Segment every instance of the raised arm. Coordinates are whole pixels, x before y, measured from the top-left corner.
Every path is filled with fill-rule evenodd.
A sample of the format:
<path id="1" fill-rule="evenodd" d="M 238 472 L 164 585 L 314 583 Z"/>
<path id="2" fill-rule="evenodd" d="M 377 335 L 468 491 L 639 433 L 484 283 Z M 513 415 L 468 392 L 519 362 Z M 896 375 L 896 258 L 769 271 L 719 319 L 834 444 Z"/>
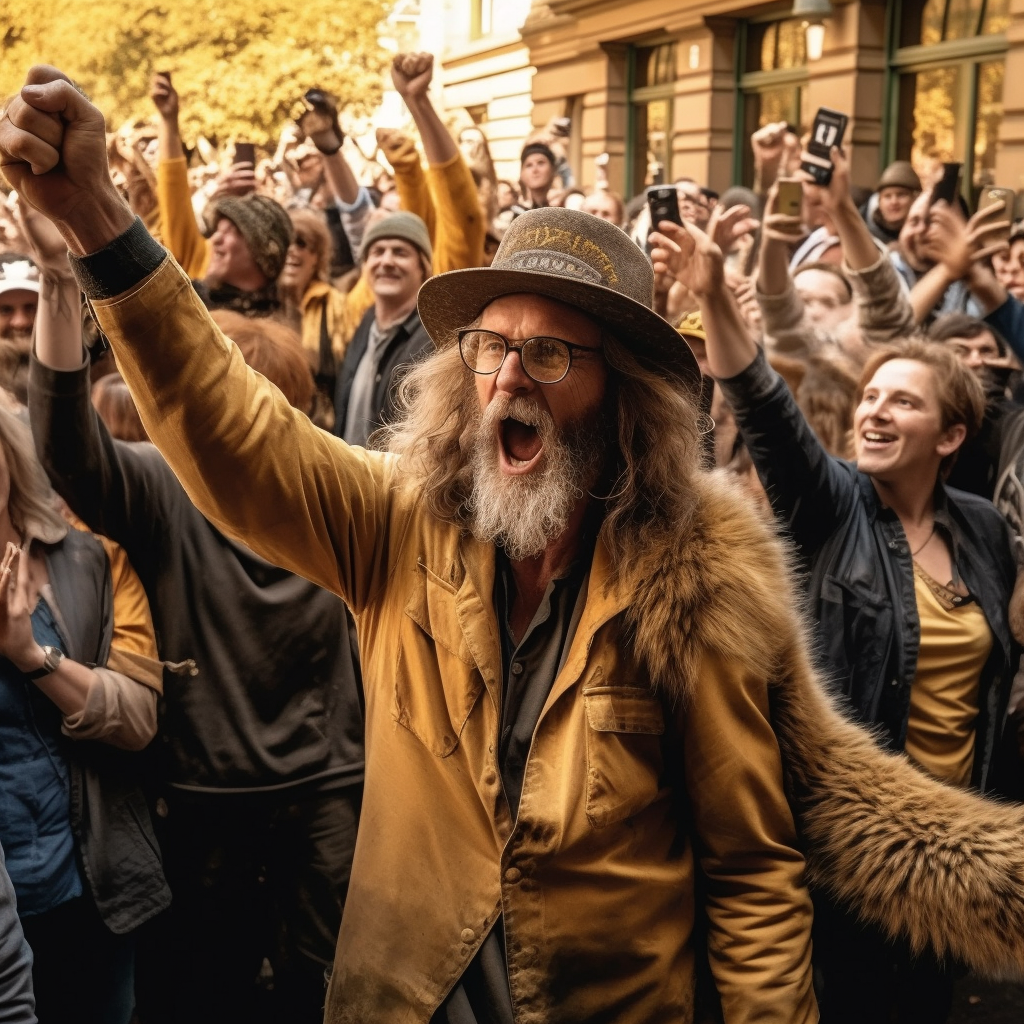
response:
<path id="1" fill-rule="evenodd" d="M 776 351 L 805 358 L 820 346 L 820 335 L 805 318 L 802 300 L 796 291 L 789 267 L 791 243 L 800 236 L 802 225 L 800 216 L 777 213 L 778 181 L 767 192 L 758 263 L 756 298 L 761 309 L 764 335 L 773 342 Z"/>
<path id="2" fill-rule="evenodd" d="M 215 326 L 187 279 L 133 217 L 111 184 L 106 168 L 103 116 L 54 68 L 36 67 L 0 125 L 0 157 L 7 175 L 24 199 L 53 219 L 76 257 L 75 269 L 134 396 L 144 425 L 198 508 L 221 530 L 249 545 L 262 556 L 342 595 L 358 612 L 383 578 L 392 515 L 393 463 L 389 457 L 352 448 L 318 429 L 268 382 L 246 366 L 239 351 Z"/>
<path id="3" fill-rule="evenodd" d="M 477 266 L 482 264 L 485 226 L 478 194 L 471 170 L 434 108 L 429 95 L 434 59 L 430 53 L 396 55 L 392 68 L 392 80 L 407 105 L 419 131 L 428 164 L 427 179 L 435 223 L 426 220 L 434 244 L 434 273 Z"/>
<path id="4" fill-rule="evenodd" d="M 928 229 L 925 240 L 925 254 L 936 261 L 936 265 L 926 277 L 934 276 L 941 289 L 932 306 L 951 283 L 966 279 L 969 289 L 987 314 L 1006 303 L 1007 293 L 987 267 L 988 257 L 1007 248 L 1007 241 L 993 240 L 993 234 L 1005 230 L 1010 222 L 1001 202 L 976 213 L 966 223 L 960 211 L 941 201 L 935 204 L 930 212 Z"/>
<path id="5" fill-rule="evenodd" d="M 151 97 L 159 115 L 158 126 L 158 159 L 156 193 L 160 212 L 162 237 L 170 252 L 191 277 L 198 279 L 204 276 L 209 260 L 209 244 L 198 228 L 192 206 L 187 175 L 187 165 L 183 150 L 179 127 L 179 97 L 167 74 L 153 74 L 151 81 Z"/>
<path id="6" fill-rule="evenodd" d="M 663 221 L 653 239 L 656 247 L 652 253 L 656 273 L 668 269 L 698 297 L 707 338 L 707 358 L 711 374 L 716 377 L 735 412 L 738 425 L 776 513 L 806 554 L 816 549 L 834 530 L 856 492 L 855 475 L 825 451 L 803 416 L 784 381 L 770 367 L 751 336 L 725 283 L 722 250 L 692 224 L 681 227 Z"/>
<path id="7" fill-rule="evenodd" d="M 810 181 L 810 176 L 803 172 L 804 186 L 813 201 L 820 203 L 832 221 L 842 246 L 844 268 L 857 300 L 859 326 L 866 341 L 878 344 L 911 336 L 916 330 L 914 311 L 898 276 L 887 255 L 875 241 L 851 196 L 849 163 L 842 149 L 832 147 L 833 174 L 828 186 L 819 186 Z"/>

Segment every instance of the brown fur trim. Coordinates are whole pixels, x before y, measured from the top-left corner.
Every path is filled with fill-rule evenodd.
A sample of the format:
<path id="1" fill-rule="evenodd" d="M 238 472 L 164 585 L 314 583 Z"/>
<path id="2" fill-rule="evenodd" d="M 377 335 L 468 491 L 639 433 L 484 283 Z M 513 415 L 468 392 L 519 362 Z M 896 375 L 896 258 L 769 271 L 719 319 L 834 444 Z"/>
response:
<path id="1" fill-rule="evenodd" d="M 638 567 L 634 592 L 638 596 L 627 614 L 637 651 L 658 687 L 682 702 L 699 684 L 699 665 L 705 653 L 713 651 L 769 678 L 773 715 L 798 824 L 806 843 L 810 879 L 860 916 L 895 937 L 906 937 L 916 951 L 927 945 L 987 976 L 1024 973 L 1024 806 L 1009 806 L 935 781 L 914 767 L 905 756 L 883 752 L 867 731 L 841 716 L 812 667 L 786 548 L 769 527 L 717 473 L 703 479 L 696 514 L 683 536 Z"/>

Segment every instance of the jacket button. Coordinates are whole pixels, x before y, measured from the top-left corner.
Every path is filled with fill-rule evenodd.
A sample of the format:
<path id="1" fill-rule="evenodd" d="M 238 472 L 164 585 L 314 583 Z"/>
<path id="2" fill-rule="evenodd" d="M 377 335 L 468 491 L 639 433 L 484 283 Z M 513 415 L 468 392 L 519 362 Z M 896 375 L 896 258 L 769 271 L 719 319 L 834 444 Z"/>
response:
<path id="1" fill-rule="evenodd" d="M 483 779 L 484 783 L 489 786 L 493 785 L 496 781 L 496 775 L 493 771 L 489 771 L 485 773 Z"/>
<path id="2" fill-rule="evenodd" d="M 521 662 L 514 662 L 511 668 L 513 674 L 519 676 L 523 671 L 523 666 Z"/>
<path id="3" fill-rule="evenodd" d="M 471 928 L 466 928 L 461 933 L 461 941 L 466 944 L 474 943 L 476 937 L 475 933 Z"/>
<path id="4" fill-rule="evenodd" d="M 517 883 L 522 877 L 522 873 L 517 867 L 510 867 L 505 870 L 504 877 L 508 883 L 513 884 Z"/>
<path id="5" fill-rule="evenodd" d="M 897 679 L 893 679 L 890 683 L 891 688 L 892 687 L 897 687 L 898 685 L 898 681 Z"/>

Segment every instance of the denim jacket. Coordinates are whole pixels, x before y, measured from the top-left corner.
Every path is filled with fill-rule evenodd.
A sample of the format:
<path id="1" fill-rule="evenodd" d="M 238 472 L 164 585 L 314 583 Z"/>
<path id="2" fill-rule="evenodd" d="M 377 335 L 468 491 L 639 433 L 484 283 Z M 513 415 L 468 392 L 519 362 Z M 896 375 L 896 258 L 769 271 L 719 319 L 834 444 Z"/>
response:
<path id="1" fill-rule="evenodd" d="M 816 644 L 822 668 L 857 720 L 881 727 L 881 740 L 897 751 L 904 748 L 920 639 L 912 560 L 903 529 L 895 513 L 883 506 L 869 478 L 852 464 L 828 455 L 809 427 L 784 381 L 770 368 L 762 352 L 744 372 L 721 383 L 775 513 L 793 541 L 806 576 L 807 608 L 817 624 Z M 940 484 L 935 492 L 935 520 L 950 545 L 959 574 L 985 614 L 994 642 L 980 679 L 976 753 L 972 784 L 985 791 L 992 788 L 993 759 L 1018 653 L 1008 625 L 1008 607 L 1016 576 L 1009 527 L 990 501 Z"/>

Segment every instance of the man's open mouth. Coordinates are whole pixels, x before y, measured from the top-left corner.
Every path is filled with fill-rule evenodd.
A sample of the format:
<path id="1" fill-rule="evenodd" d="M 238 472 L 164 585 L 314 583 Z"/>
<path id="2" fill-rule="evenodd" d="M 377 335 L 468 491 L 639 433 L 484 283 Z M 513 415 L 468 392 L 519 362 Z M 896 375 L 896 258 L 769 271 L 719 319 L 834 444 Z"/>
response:
<path id="1" fill-rule="evenodd" d="M 528 424 L 511 417 L 501 421 L 499 435 L 502 456 L 507 468 L 513 471 L 522 472 L 531 468 L 539 458 L 543 447 L 543 441 L 535 425 Z"/>
<path id="2" fill-rule="evenodd" d="M 871 450 L 880 451 L 886 448 L 896 440 L 895 436 L 875 431 L 864 431 L 862 434 L 862 444 L 864 448 Z"/>

